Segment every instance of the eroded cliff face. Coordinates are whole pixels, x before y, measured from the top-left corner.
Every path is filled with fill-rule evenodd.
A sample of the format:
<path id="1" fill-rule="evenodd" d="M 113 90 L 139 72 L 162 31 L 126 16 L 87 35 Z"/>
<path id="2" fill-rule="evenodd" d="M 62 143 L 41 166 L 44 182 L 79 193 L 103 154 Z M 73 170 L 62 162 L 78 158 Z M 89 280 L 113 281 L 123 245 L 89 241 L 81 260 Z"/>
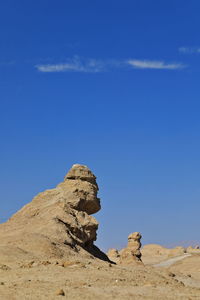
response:
<path id="1" fill-rule="evenodd" d="M 15 247 L 17 252 L 31 256 L 37 257 L 39 256 L 49 258 L 64 257 L 67 255 L 74 255 L 81 252 L 84 255 L 96 256 L 105 260 L 108 258 L 93 244 L 97 237 L 98 222 L 91 214 L 95 213 L 101 209 L 100 200 L 97 196 L 98 190 L 98 186 L 96 182 L 96 178 L 87 166 L 76 164 L 70 170 L 65 177 L 63 182 L 53 189 L 47 190 L 39 194 L 28 204 L 19 211 L 5 223 L 0 225 L 0 236 L 1 242 L 0 251 L 8 247 Z"/>

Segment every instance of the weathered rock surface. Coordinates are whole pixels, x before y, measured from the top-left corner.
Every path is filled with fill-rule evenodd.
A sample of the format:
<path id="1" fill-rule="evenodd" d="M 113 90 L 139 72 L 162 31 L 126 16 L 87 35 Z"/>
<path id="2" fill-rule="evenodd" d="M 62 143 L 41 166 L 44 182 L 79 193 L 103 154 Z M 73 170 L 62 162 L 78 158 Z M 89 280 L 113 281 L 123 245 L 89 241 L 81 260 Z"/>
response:
<path id="1" fill-rule="evenodd" d="M 96 182 L 96 178 L 92 172 L 90 171 L 88 167 L 81 165 L 75 164 L 66 175 L 63 183 L 59 184 L 57 188 L 62 188 L 64 198 L 66 199 L 69 206 L 79 211 L 83 211 L 90 215 L 95 213 L 99 211 L 101 207 L 99 198 L 97 198 L 98 186 Z"/>
<path id="2" fill-rule="evenodd" d="M 141 248 L 141 243 L 140 241 L 142 237 L 140 233 L 138 232 L 137 232 L 130 234 L 128 237 L 128 243 L 127 247 L 119 251 L 115 249 L 110 249 L 107 254 L 110 259 L 111 260 L 118 264 L 118 263 L 124 265 L 138 264 L 142 264 L 140 248 Z"/>
<path id="3" fill-rule="evenodd" d="M 0 225 L 0 238 L 1 242 L 0 249 L 0 253 L 8 260 L 14 258 L 13 254 L 17 253 L 22 257 L 33 258 L 37 257 L 44 258 L 61 258 L 70 255 L 75 255 L 79 252 L 87 256 L 92 255 L 106 260 L 108 258 L 94 244 L 97 235 L 98 223 L 95 218 L 90 215 L 100 210 L 100 200 L 97 196 L 98 188 L 94 174 L 85 166 L 76 164 L 72 166 L 71 170 L 67 174 L 63 182 L 53 189 L 44 191 L 36 196 L 30 203 L 25 206 L 13 216 L 5 223 Z M 10 247 L 12 251 L 5 251 Z"/>
<path id="4" fill-rule="evenodd" d="M 121 250 L 120 253 L 120 263 L 123 264 L 131 264 L 136 262 L 137 263 L 141 263 L 141 254 L 140 250 L 141 246 L 141 242 L 140 241 L 142 237 L 140 233 L 138 232 L 137 232 L 130 234 L 128 237 L 128 243 L 127 247 Z"/>

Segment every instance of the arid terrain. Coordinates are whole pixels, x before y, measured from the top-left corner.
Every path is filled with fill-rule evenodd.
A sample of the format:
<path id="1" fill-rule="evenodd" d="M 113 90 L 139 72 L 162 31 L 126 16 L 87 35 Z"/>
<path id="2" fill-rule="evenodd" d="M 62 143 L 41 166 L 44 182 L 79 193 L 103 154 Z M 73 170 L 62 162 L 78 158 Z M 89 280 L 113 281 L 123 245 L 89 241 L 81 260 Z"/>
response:
<path id="1" fill-rule="evenodd" d="M 0 225 L 0 300 L 28 299 L 137 299 L 200 299 L 200 249 L 194 249 L 190 247 L 186 249 L 179 247 L 172 249 L 168 249 L 158 245 L 146 245 L 141 250 L 141 234 L 137 232 L 129 235 L 127 247 L 119 251 L 115 249 L 110 250 L 107 255 L 94 245 L 98 223 L 91 215 L 101 209 L 100 200 L 97 196 L 98 188 L 96 178 L 86 166 L 74 165 L 65 178 L 55 189 L 48 190 L 38 195 L 5 223 Z"/>

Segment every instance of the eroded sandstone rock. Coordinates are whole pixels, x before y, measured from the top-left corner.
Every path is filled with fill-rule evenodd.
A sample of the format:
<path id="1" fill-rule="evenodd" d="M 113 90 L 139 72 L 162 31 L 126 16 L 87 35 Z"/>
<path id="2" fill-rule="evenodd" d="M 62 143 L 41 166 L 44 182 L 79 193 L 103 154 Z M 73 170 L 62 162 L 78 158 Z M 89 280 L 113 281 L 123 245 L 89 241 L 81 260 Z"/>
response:
<path id="1" fill-rule="evenodd" d="M 128 237 L 128 243 L 127 247 L 121 250 L 120 253 L 120 264 L 131 264 L 135 262 L 137 263 L 141 263 L 141 254 L 140 250 L 141 246 L 141 242 L 140 241 L 142 237 L 140 233 L 138 232 L 137 232 L 130 234 Z"/>
<path id="2" fill-rule="evenodd" d="M 128 237 L 128 243 L 127 247 L 119 251 L 115 249 L 110 249 L 107 254 L 109 258 L 113 261 L 118 264 L 118 263 L 124 265 L 129 265 L 137 263 L 138 264 L 142 264 L 140 248 L 141 248 L 141 243 L 140 241 L 142 237 L 140 233 L 138 232 L 137 232 L 130 234 Z"/>
<path id="3" fill-rule="evenodd" d="M 94 244 L 97 236 L 98 222 L 91 214 L 95 213 L 101 209 L 100 200 L 97 196 L 98 186 L 96 182 L 96 178 L 87 166 L 76 164 L 70 170 L 65 177 L 64 181 L 55 188 L 38 194 L 30 203 L 25 206 L 13 216 L 5 223 L 0 225 L 0 238 L 1 242 L 0 251 L 6 247 L 11 245 L 15 247 L 17 252 L 21 251 L 31 257 L 39 256 L 47 258 L 59 257 L 60 258 L 80 252 L 85 253 L 89 253 L 93 255 L 106 260 L 107 256 L 100 251 Z"/>
<path id="4" fill-rule="evenodd" d="M 76 164 L 72 166 L 72 167 L 65 177 L 64 182 L 63 182 L 57 186 L 62 189 L 64 198 L 67 199 L 67 203 L 73 208 L 77 210 L 86 212 L 88 214 L 93 214 L 97 212 L 101 209 L 100 200 L 101 199 L 97 198 L 98 186 L 96 182 L 96 178 L 92 172 L 90 171 L 88 167 L 82 165 Z"/>

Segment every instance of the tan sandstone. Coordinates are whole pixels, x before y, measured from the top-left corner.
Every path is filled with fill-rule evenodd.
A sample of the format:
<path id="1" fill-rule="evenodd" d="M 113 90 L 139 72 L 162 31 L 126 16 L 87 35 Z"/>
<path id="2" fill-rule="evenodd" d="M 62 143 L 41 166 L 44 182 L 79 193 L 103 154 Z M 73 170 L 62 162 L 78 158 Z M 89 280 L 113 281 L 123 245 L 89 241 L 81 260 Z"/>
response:
<path id="1" fill-rule="evenodd" d="M 110 249 L 107 254 L 110 259 L 111 260 L 115 262 L 123 265 L 142 264 L 140 248 L 141 248 L 141 243 L 140 241 L 142 236 L 141 235 L 139 232 L 137 232 L 130 234 L 128 237 L 128 242 L 127 247 L 119 251 L 115 249 Z"/>
<path id="2" fill-rule="evenodd" d="M 100 210 L 100 200 L 97 196 L 98 186 L 96 182 L 96 178 L 90 170 L 85 166 L 77 164 L 72 166 L 71 170 L 67 174 L 63 182 L 59 184 L 56 188 L 39 193 L 30 203 L 26 205 L 6 222 L 0 226 L 0 237 L 1 243 L 0 248 L 1 256 L 5 256 L 5 261 L 14 259 L 13 252 L 18 253 L 18 256 L 23 260 L 26 258 L 39 259 L 66 258 L 70 255 L 75 256 L 79 253 L 88 257 L 90 255 L 99 257 L 103 259 L 107 259 L 106 255 L 101 252 L 94 244 L 97 236 L 98 222 L 91 214 Z M 7 251 L 10 247 L 12 251 Z"/>

